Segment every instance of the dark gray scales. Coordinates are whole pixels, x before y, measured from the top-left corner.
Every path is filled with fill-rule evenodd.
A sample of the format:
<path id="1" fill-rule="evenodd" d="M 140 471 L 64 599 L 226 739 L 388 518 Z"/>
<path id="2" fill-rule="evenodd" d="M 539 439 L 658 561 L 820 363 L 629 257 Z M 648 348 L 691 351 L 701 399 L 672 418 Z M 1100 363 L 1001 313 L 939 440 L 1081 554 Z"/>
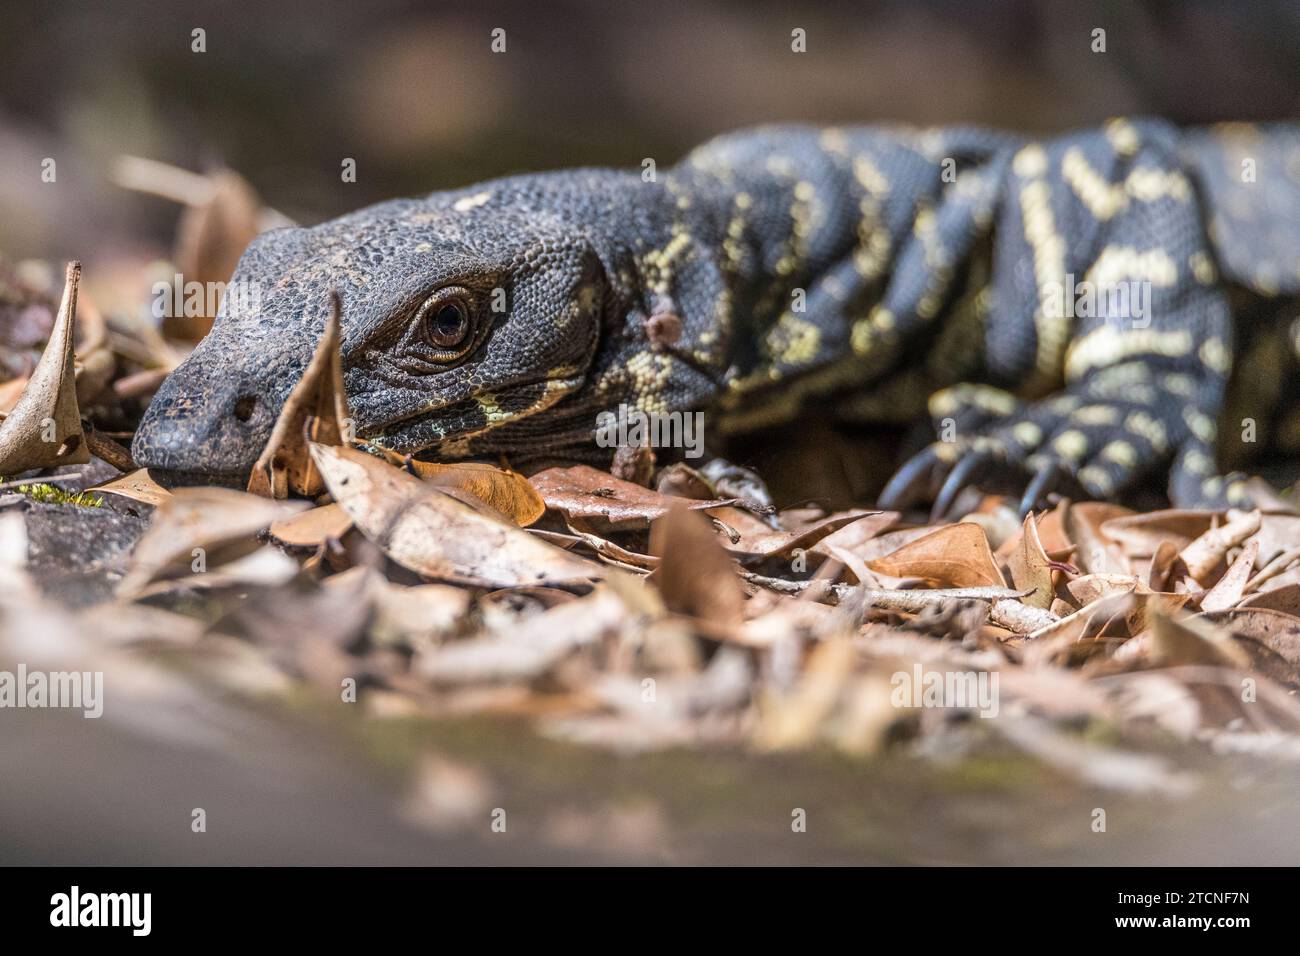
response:
<path id="1" fill-rule="evenodd" d="M 594 443 L 598 413 L 628 406 L 649 412 L 703 409 L 719 435 L 767 427 L 812 408 L 852 421 L 900 421 L 931 413 L 945 437 L 904 468 L 884 494 L 888 503 L 949 502 L 964 484 L 1013 480 L 1029 502 L 1058 485 L 1108 500 L 1167 474 L 1170 497 L 1180 505 L 1247 503 L 1240 478 L 1219 475 L 1221 416 L 1257 402 L 1260 419 L 1274 422 L 1268 390 L 1227 390 L 1243 346 L 1294 364 L 1284 309 L 1263 307 L 1300 295 L 1300 135 L 1291 128 L 1180 131 L 1156 121 L 1116 121 L 1103 128 L 1040 142 L 978 129 L 772 127 L 720 136 L 650 182 L 637 172 L 584 170 L 514 177 L 418 199 L 383 203 L 313 228 L 267 232 L 249 247 L 234 277 L 261 290 L 258 308 L 223 307 L 213 331 L 159 391 L 132 445 L 136 461 L 159 471 L 232 481 L 249 470 L 323 330 L 331 289 L 342 294 L 344 380 L 360 436 L 427 458 L 608 459 Z M 1142 316 L 1100 294 L 1085 314 L 1057 315 L 1047 290 L 1085 279 L 1105 291 L 1136 281 L 1147 291 Z"/>

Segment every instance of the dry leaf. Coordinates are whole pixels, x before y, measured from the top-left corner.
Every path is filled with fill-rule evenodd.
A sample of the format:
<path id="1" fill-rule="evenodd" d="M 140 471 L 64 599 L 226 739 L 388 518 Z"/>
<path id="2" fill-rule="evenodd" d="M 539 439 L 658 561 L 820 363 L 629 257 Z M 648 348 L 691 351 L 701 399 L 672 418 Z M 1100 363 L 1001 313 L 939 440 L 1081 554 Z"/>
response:
<path id="1" fill-rule="evenodd" d="M 652 577 L 667 607 L 675 612 L 724 625 L 738 623 L 743 615 L 744 595 L 731 558 L 719 544 L 717 536 L 705 518 L 679 506 L 653 523 L 651 535 L 651 552 L 661 560 Z"/>
<path id="2" fill-rule="evenodd" d="M 1273 610 L 1300 617 L 1300 584 L 1293 583 L 1277 588 L 1258 592 L 1244 599 L 1241 603 L 1240 608 L 1254 608 L 1264 610 Z"/>
<path id="3" fill-rule="evenodd" d="M 1128 572 L 1130 568 L 1121 548 L 1104 534 L 1104 526 L 1110 521 L 1134 514 L 1130 509 L 1101 502 L 1086 502 L 1071 505 L 1063 519 L 1066 535 L 1075 548 L 1074 562 L 1085 572 Z"/>
<path id="4" fill-rule="evenodd" d="M 250 185 L 234 171 L 222 169 L 207 177 L 212 187 L 204 203 L 186 206 L 178 225 L 174 259 L 177 270 L 186 283 L 200 283 L 204 289 L 211 288 L 210 283 L 228 283 L 244 250 L 261 231 L 261 205 L 257 195 Z M 166 336 L 196 342 L 210 331 L 215 315 L 205 311 L 201 316 L 173 315 L 163 318 L 163 329 Z"/>
<path id="5" fill-rule="evenodd" d="M 545 513 L 546 504 L 527 478 L 513 471 L 502 469 L 483 463 L 453 463 L 443 464 L 411 460 L 407 464 L 419 477 L 440 490 L 454 490 L 467 493 L 510 519 L 518 526 L 525 527 L 535 523 Z"/>
<path id="6" fill-rule="evenodd" d="M 251 553 L 260 546 L 255 535 L 274 522 L 307 507 L 307 502 L 276 502 L 230 489 L 206 488 L 178 488 L 156 508 L 149 528 L 134 548 L 132 568 L 120 586 L 120 593 L 132 596 L 153 580 L 178 574 L 198 573 Z"/>
<path id="7" fill-rule="evenodd" d="M 1283 611 L 1259 607 L 1250 607 L 1203 614 L 1206 619 L 1226 627 L 1236 635 L 1252 638 L 1275 652 L 1295 668 L 1300 668 L 1300 618 Z"/>
<path id="8" fill-rule="evenodd" d="M 900 578 L 920 578 L 935 587 L 974 587 L 987 586 L 1004 587 L 1006 583 L 995 561 L 983 529 L 973 523 L 959 522 L 919 538 L 883 557 L 868 562 L 868 566 L 874 571 Z"/>
<path id="9" fill-rule="evenodd" d="M 1109 574 L 1090 574 L 1068 581 L 1064 589 L 1079 606 L 1085 606 L 1103 598 L 1121 594 L 1129 597 L 1123 619 L 1123 636 L 1136 635 L 1147 628 L 1149 615 L 1156 612 L 1168 615 L 1180 610 L 1190 599 L 1190 595 L 1152 592 L 1137 578 L 1131 575 Z M 1107 626 L 1104 633 L 1114 635 L 1119 629 L 1120 620 L 1116 619 L 1113 626 Z"/>
<path id="10" fill-rule="evenodd" d="M 899 521 L 900 513 L 892 511 L 870 512 L 834 531 L 812 547 L 812 551 L 831 556 L 833 548 L 843 549 L 861 558 L 867 558 L 861 551 L 867 542 L 878 538 L 893 527 Z"/>
<path id="11" fill-rule="evenodd" d="M 1197 618 L 1184 618 L 1179 621 L 1162 614 L 1152 616 L 1148 658 L 1156 667 L 1168 667 L 1187 664 L 1208 665 L 1247 668 L 1251 658 L 1239 645 L 1228 630 Z"/>
<path id="12" fill-rule="evenodd" d="M 426 576 L 465 583 L 500 586 L 585 582 L 604 576 L 601 567 L 545 543 L 527 532 L 484 515 L 381 460 L 351 448 L 312 444 L 309 448 L 330 492 L 362 532 L 398 564 Z"/>
<path id="13" fill-rule="evenodd" d="M 115 495 L 156 507 L 173 497 L 171 492 L 153 480 L 147 469 L 140 469 L 112 481 L 89 489 L 91 492 Z"/>
<path id="14" fill-rule="evenodd" d="M 1246 514 L 1237 515 L 1223 525 L 1208 529 L 1182 549 L 1180 557 L 1186 565 L 1192 578 L 1199 582 L 1207 582 L 1232 548 L 1241 544 L 1261 528 L 1261 514 L 1257 511 Z"/>
<path id="15" fill-rule="evenodd" d="M 670 509 L 683 505 L 695 511 L 734 504 L 736 499 L 696 501 L 674 498 L 620 479 L 586 465 L 578 465 L 573 467 L 548 469 L 532 476 L 530 480 L 549 508 L 558 510 L 570 518 L 603 519 L 621 527 L 646 527 L 650 521 L 663 517 Z"/>
<path id="16" fill-rule="evenodd" d="M 338 502 L 308 510 L 271 524 L 268 532 L 271 538 L 284 545 L 294 547 L 317 547 L 329 540 L 339 540 L 352 526 L 352 520 Z"/>
<path id="17" fill-rule="evenodd" d="M 837 532 L 874 516 L 869 511 L 851 511 L 821 517 L 794 530 L 782 531 L 774 529 L 750 512 L 734 507 L 710 509 L 709 514 L 726 526 L 720 539 L 726 550 L 755 559 L 781 557 L 802 550 L 815 549 L 815 545 Z"/>
<path id="18" fill-rule="evenodd" d="M 533 680 L 548 672 L 572 653 L 597 642 L 604 636 L 617 630 L 627 619 L 627 608 L 611 588 L 599 587 L 591 594 L 525 619 L 506 634 L 446 643 L 418 656 L 413 668 L 421 677 L 438 686 L 503 683 Z"/>
<path id="19" fill-rule="evenodd" d="M 348 432 L 349 415 L 341 371 L 340 334 L 341 301 L 335 292 L 331 297 L 331 314 L 310 363 L 281 410 L 267 444 L 252 469 L 247 490 L 251 493 L 278 499 L 287 498 L 291 493 L 311 497 L 319 496 L 325 486 L 307 448 L 307 442 L 329 445 L 342 445 Z"/>
<path id="20" fill-rule="evenodd" d="M 1198 510 L 1168 509 L 1144 514 L 1125 513 L 1122 517 L 1113 517 L 1101 524 L 1100 529 L 1104 537 L 1121 545 L 1130 556 L 1148 557 L 1154 554 L 1161 541 L 1173 541 L 1180 551 L 1208 531 L 1214 523 L 1215 513 Z"/>
<path id="21" fill-rule="evenodd" d="M 0 474 L 11 475 L 34 469 L 90 462 L 90 456 L 83 434 L 75 387 L 73 341 L 80 270 L 79 261 L 68 265 L 62 301 L 47 345 L 21 397 L 0 426 Z"/>
<path id="22" fill-rule="evenodd" d="M 1241 553 L 1215 585 L 1202 598 L 1200 604 L 1203 611 L 1210 612 L 1227 609 L 1237 604 L 1243 596 L 1245 587 L 1252 571 L 1260 550 L 1258 541 L 1250 541 L 1243 549 Z"/>
<path id="23" fill-rule="evenodd" d="M 1032 513 L 1025 516 L 1019 544 L 1008 557 L 1007 563 L 1013 586 L 1020 590 L 1032 589 L 1031 593 L 1021 599 L 1024 603 L 1040 609 L 1050 608 L 1054 595 L 1052 572 L 1050 561 L 1039 538 L 1037 522 Z"/>

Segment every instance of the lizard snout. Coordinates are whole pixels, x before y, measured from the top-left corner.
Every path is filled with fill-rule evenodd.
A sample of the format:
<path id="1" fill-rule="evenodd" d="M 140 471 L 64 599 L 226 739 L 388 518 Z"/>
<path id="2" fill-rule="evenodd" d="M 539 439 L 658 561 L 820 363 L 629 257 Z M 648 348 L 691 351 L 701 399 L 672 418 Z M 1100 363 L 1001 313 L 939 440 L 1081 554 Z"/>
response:
<path id="1" fill-rule="evenodd" d="M 133 440 L 131 450 L 137 466 L 149 468 L 152 476 L 162 484 L 217 484 L 241 487 L 269 437 L 280 405 L 254 383 L 237 377 L 221 381 L 205 375 L 195 381 L 187 362 L 166 379 L 150 405 Z"/>

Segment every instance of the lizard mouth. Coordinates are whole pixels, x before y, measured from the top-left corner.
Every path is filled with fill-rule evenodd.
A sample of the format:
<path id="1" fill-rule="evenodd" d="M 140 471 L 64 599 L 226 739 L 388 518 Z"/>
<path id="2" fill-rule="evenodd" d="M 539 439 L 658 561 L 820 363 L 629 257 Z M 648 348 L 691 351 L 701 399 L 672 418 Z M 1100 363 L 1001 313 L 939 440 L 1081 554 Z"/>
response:
<path id="1" fill-rule="evenodd" d="M 362 437 L 378 445 L 406 454 L 456 459 L 473 454 L 475 441 L 505 426 L 516 426 L 528 418 L 529 430 L 535 433 L 537 440 L 545 440 L 548 429 L 541 414 L 581 387 L 582 377 L 546 378 L 529 383 L 516 384 L 502 390 L 453 401 L 362 430 Z"/>
<path id="2" fill-rule="evenodd" d="M 182 470 L 146 466 L 152 479 L 165 488 L 170 488 L 202 485 L 224 487 L 242 490 L 247 487 L 249 479 L 249 471 L 235 472 L 218 472 Z"/>

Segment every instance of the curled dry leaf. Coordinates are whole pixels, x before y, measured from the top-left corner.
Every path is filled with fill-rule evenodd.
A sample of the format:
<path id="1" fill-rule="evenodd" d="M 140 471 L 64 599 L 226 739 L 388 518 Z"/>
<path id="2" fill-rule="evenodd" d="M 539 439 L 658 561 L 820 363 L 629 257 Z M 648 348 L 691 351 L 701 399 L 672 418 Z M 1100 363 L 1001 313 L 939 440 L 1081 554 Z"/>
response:
<path id="1" fill-rule="evenodd" d="M 1172 583 L 1171 576 L 1175 574 L 1175 569 L 1179 560 L 1179 550 L 1173 542 L 1167 540 L 1160 543 L 1150 561 L 1147 571 L 1147 586 L 1156 591 L 1169 590 Z"/>
<path id="2" fill-rule="evenodd" d="M 455 490 L 472 496 L 509 518 L 518 526 L 525 527 L 534 523 L 545 513 L 546 504 L 528 479 L 516 472 L 481 463 L 431 463 L 412 459 L 407 465 L 422 479 L 441 490 Z"/>
<path id="3" fill-rule="evenodd" d="M 1290 615 L 1300 617 L 1300 584 L 1293 583 L 1277 588 L 1260 591 L 1245 598 L 1240 604 L 1240 608 L 1254 608 L 1264 610 L 1274 610 Z"/>
<path id="4" fill-rule="evenodd" d="M 256 193 L 246 180 L 231 170 L 222 169 L 207 177 L 211 187 L 207 196 L 185 208 L 178 226 L 174 259 L 177 270 L 187 283 L 197 282 L 210 289 L 209 283 L 228 283 L 244 250 L 262 230 L 261 203 Z M 186 314 L 167 316 L 163 322 L 164 334 L 197 343 L 211 328 L 215 315 L 204 308 L 201 315 Z"/>
<path id="5" fill-rule="evenodd" d="M 429 577 L 471 584 L 499 586 L 586 582 L 604 575 L 601 567 L 546 543 L 527 532 L 484 515 L 405 472 L 356 449 L 312 444 L 309 449 L 329 490 L 361 532 L 398 564 Z"/>
<path id="6" fill-rule="evenodd" d="M 203 572 L 156 580 L 132 593 L 133 598 L 138 598 L 179 588 L 207 588 L 254 587 L 274 589 L 286 584 L 298 575 L 301 569 L 297 561 L 274 546 L 264 545 L 248 553 L 237 556 L 224 552 L 218 555 L 222 563 Z"/>
<path id="7" fill-rule="evenodd" d="M 920 578 L 935 587 L 1004 587 L 1006 583 L 997 565 L 982 527 L 968 522 L 960 522 L 933 532 L 904 545 L 891 553 L 868 563 L 872 570 L 899 578 Z"/>
<path id="8" fill-rule="evenodd" d="M 1147 628 L 1149 615 L 1154 613 L 1172 614 L 1181 609 L 1190 599 L 1190 595 L 1153 592 L 1132 575 L 1108 574 L 1090 574 L 1068 581 L 1064 590 L 1079 607 L 1085 606 L 1102 598 L 1120 594 L 1129 596 L 1123 618 L 1124 636 L 1136 635 Z M 1115 619 L 1113 627 L 1107 627 L 1105 632 L 1109 634 L 1118 630 L 1119 619 Z"/>
<path id="9" fill-rule="evenodd" d="M 1066 535 L 1075 547 L 1074 561 L 1084 572 L 1128 572 L 1129 565 L 1120 546 L 1106 535 L 1103 529 L 1109 521 L 1120 519 L 1135 514 L 1130 510 L 1119 506 L 1097 502 L 1086 502 L 1070 505 L 1063 522 Z"/>
<path id="10" fill-rule="evenodd" d="M 1152 615 L 1150 637 L 1146 650 L 1149 661 L 1157 667 L 1166 667 L 1189 664 L 1247 668 L 1251 658 L 1227 629 L 1202 619 L 1192 618 L 1175 619 L 1166 615 Z"/>
<path id="11" fill-rule="evenodd" d="M 340 329 L 341 303 L 336 292 L 331 295 L 331 312 L 324 331 L 309 364 L 281 410 L 267 443 L 252 469 L 247 491 L 279 500 L 293 493 L 313 498 L 324 490 L 324 484 L 307 448 L 307 442 L 331 445 L 343 445 L 349 430 L 349 413 L 341 374 Z"/>
<path id="12" fill-rule="evenodd" d="M 1091 642 L 1102 634 L 1113 620 L 1129 613 L 1133 605 L 1131 592 L 1118 591 L 1097 598 L 1070 614 L 1028 635 L 1024 658 L 1027 667 L 1041 667 L 1061 659 L 1067 659 L 1087 642 Z M 1088 654 L 1095 650 L 1095 646 L 1083 648 Z"/>
<path id="13" fill-rule="evenodd" d="M 1204 614 L 1204 618 L 1229 629 L 1236 635 L 1252 638 L 1278 654 L 1294 668 L 1300 669 L 1300 618 L 1282 611 L 1260 607 L 1249 607 Z"/>
<path id="14" fill-rule="evenodd" d="M 1223 525 L 1209 529 L 1183 548 L 1180 555 L 1191 577 L 1198 582 L 1208 582 L 1212 574 L 1223 562 L 1229 551 L 1261 529 L 1261 514 L 1257 511 L 1233 517 Z"/>
<path id="15" fill-rule="evenodd" d="M 1100 526 L 1100 531 L 1105 538 L 1118 544 L 1132 557 L 1150 557 L 1162 541 L 1173 541 L 1180 551 L 1211 529 L 1215 521 L 1216 513 L 1200 510 L 1167 509 L 1145 514 L 1134 514 L 1125 510 L 1121 516 L 1108 518 Z"/>
<path id="16" fill-rule="evenodd" d="M 684 507 L 677 507 L 653 523 L 651 535 L 651 551 L 661 560 L 652 577 L 669 610 L 723 625 L 738 623 L 743 616 L 744 596 L 732 559 L 718 542 L 718 537 L 703 516 L 694 514 Z"/>
<path id="17" fill-rule="evenodd" d="M 861 550 L 866 543 L 878 538 L 893 527 L 901 517 L 899 513 L 894 511 L 879 511 L 865 513 L 860 517 L 837 529 L 813 545 L 812 551 L 834 557 L 834 549 L 840 549 L 855 555 L 861 559 L 868 557 Z"/>
<path id="18" fill-rule="evenodd" d="M 548 469 L 532 476 L 530 480 L 549 508 L 557 510 L 570 518 L 602 519 L 621 528 L 644 528 L 652 521 L 662 517 L 672 508 L 683 505 L 691 509 L 700 510 L 734 504 L 736 499 L 690 500 L 674 498 L 620 479 L 586 465 Z"/>
<path id="19" fill-rule="evenodd" d="M 1202 598 L 1200 604 L 1202 610 L 1209 612 L 1227 609 L 1237 604 L 1242 598 L 1247 583 L 1259 554 L 1259 542 L 1250 541 L 1215 585 Z"/>
<path id="20" fill-rule="evenodd" d="M 352 526 L 352 520 L 342 506 L 336 502 L 307 510 L 275 522 L 268 528 L 270 537 L 281 544 L 292 547 L 317 547 L 328 541 L 340 539 Z"/>
<path id="21" fill-rule="evenodd" d="M 1252 538 L 1260 544 L 1260 561 L 1269 562 L 1286 553 L 1295 553 L 1300 542 L 1300 516 L 1292 514 L 1273 514 L 1263 513 L 1260 518 L 1260 526 L 1258 532 Z"/>
<path id="22" fill-rule="evenodd" d="M 1245 589 L 1247 593 L 1283 587 L 1295 583 L 1297 567 L 1300 563 L 1300 547 L 1292 547 L 1282 551 L 1268 561 L 1248 583 Z M 1253 540 L 1259 541 L 1258 537 Z"/>
<path id="23" fill-rule="evenodd" d="M 873 517 L 872 512 L 854 511 L 825 516 L 794 530 L 782 531 L 774 529 L 750 512 L 734 507 L 710 509 L 709 514 L 726 526 L 719 540 L 727 550 L 752 558 L 768 558 L 785 556 L 802 549 L 810 549 L 838 531 Z"/>
<path id="24" fill-rule="evenodd" d="M 151 525 L 135 547 L 130 571 L 120 586 L 120 593 L 129 596 L 138 593 L 144 586 L 160 578 L 195 572 L 196 568 L 214 568 L 221 563 L 242 557 L 258 549 L 257 533 L 275 522 L 307 507 L 307 502 L 276 502 L 230 489 L 206 487 L 202 488 L 179 488 L 155 510 Z"/>
<path id="25" fill-rule="evenodd" d="M 80 273 L 80 262 L 68 264 L 62 300 L 47 346 L 14 408 L 0 424 L 0 474 L 12 475 L 33 469 L 89 463 L 90 457 L 83 433 L 75 386 L 73 340 Z"/>
<path id="26" fill-rule="evenodd" d="M 627 608 L 615 592 L 607 587 L 598 587 L 591 594 L 524 619 L 515 628 L 504 634 L 446 643 L 418 656 L 413 669 L 419 676 L 437 686 L 503 683 L 534 680 L 546 673 L 571 654 L 598 641 L 607 634 L 618 630 L 627 621 Z"/>
<path id="27" fill-rule="evenodd" d="M 1050 607 L 1054 596 L 1052 570 L 1050 560 L 1039 538 L 1037 521 L 1031 513 L 1025 517 L 1019 543 L 1009 555 L 1007 563 L 1013 585 L 1019 589 L 1033 589 L 1022 600 L 1026 604 L 1039 609 L 1046 609 Z"/>

